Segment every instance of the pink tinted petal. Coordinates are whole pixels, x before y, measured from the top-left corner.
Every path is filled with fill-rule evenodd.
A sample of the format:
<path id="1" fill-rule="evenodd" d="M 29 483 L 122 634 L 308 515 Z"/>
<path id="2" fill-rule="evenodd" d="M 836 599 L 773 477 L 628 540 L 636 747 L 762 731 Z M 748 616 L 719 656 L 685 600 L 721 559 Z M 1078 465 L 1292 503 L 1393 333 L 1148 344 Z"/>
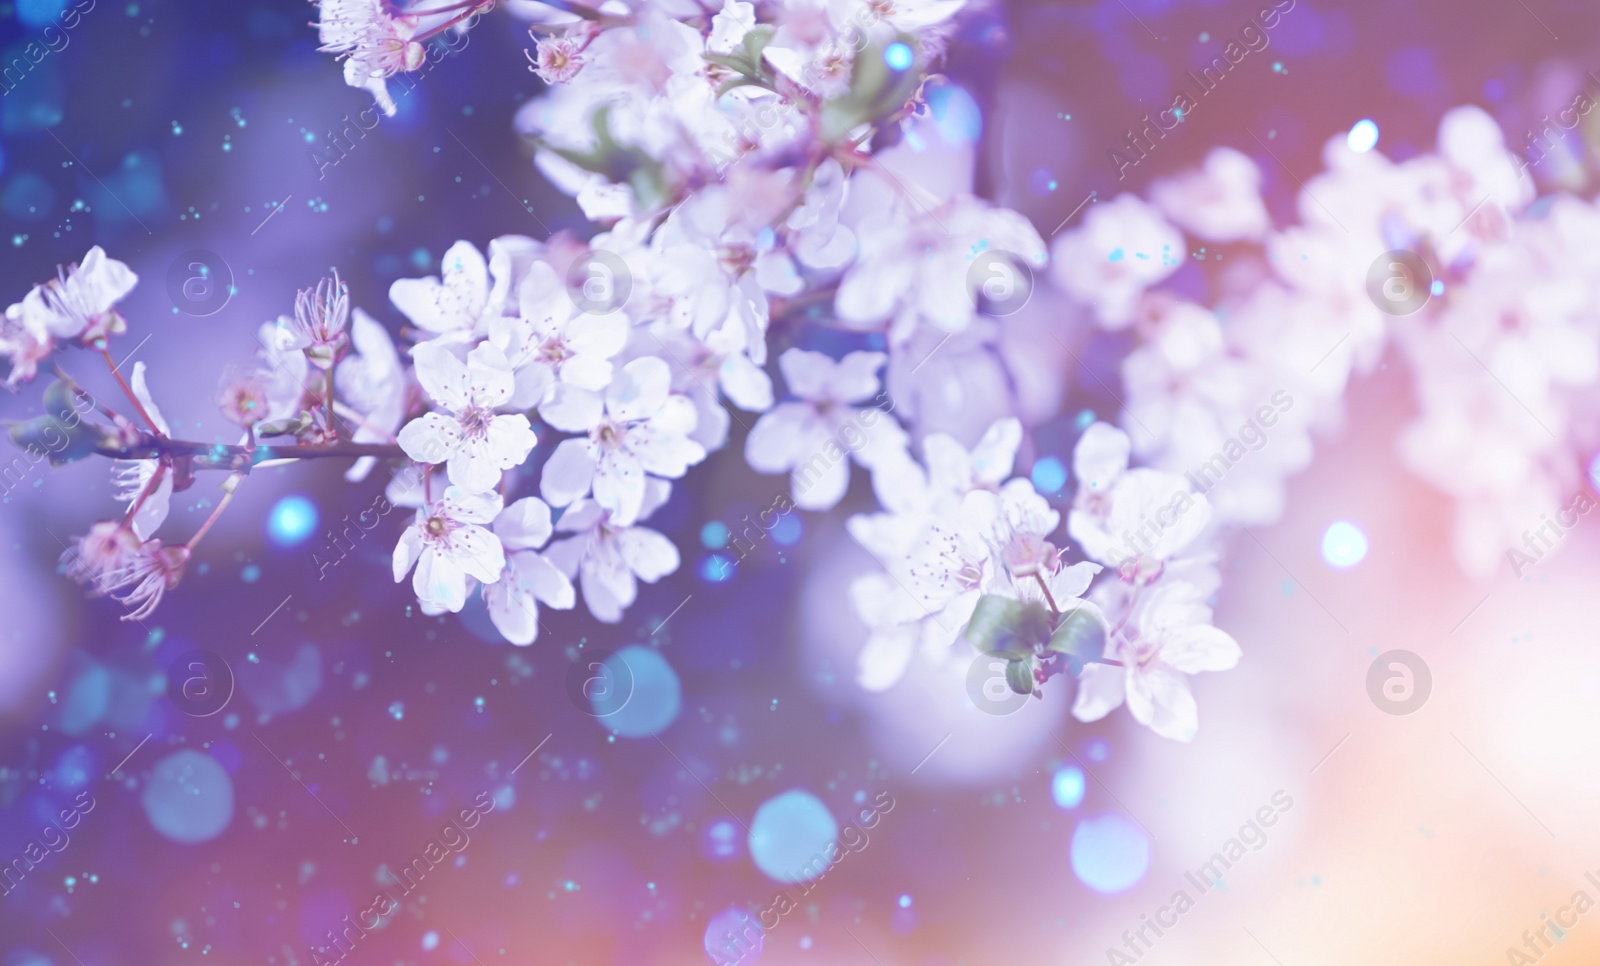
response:
<path id="1" fill-rule="evenodd" d="M 629 526 L 637 519 L 644 494 L 644 471 L 638 458 L 625 451 L 620 450 L 604 456 L 598 461 L 592 483 L 595 501 L 612 512 L 612 523 L 619 526 Z"/>
<path id="2" fill-rule="evenodd" d="M 575 603 L 575 591 L 571 580 L 555 564 L 538 554 L 527 550 L 517 555 L 517 572 L 524 586 L 540 601 L 555 609 L 571 609 Z"/>
<path id="3" fill-rule="evenodd" d="M 541 494 L 548 503 L 555 506 L 566 506 L 589 492 L 595 474 L 596 460 L 592 444 L 586 439 L 568 439 L 560 443 L 544 466 L 541 477 Z"/>
<path id="4" fill-rule="evenodd" d="M 394 579 L 398 584 L 415 564 L 424 547 L 423 535 L 414 525 L 403 531 L 393 554 L 392 566 Z"/>
<path id="5" fill-rule="evenodd" d="M 994 423 L 974 447 L 971 454 L 971 468 L 975 478 L 989 485 L 997 485 L 1012 474 L 1016 453 L 1022 440 L 1022 425 L 1016 418 L 1005 418 Z"/>
<path id="6" fill-rule="evenodd" d="M 163 435 L 171 435 L 170 428 L 150 394 L 146 381 L 146 368 L 143 360 L 135 363 L 131 381 L 134 394 L 140 401 L 143 407 Z"/>
<path id="7" fill-rule="evenodd" d="M 505 560 L 502 544 L 487 529 L 476 525 L 468 525 L 460 528 L 451 534 L 452 559 L 468 574 L 486 583 L 491 583 L 499 579 L 504 568 Z"/>
<path id="8" fill-rule="evenodd" d="M 499 485 L 502 471 L 488 441 L 479 439 L 464 442 L 448 461 L 448 478 L 453 485 L 469 493 L 487 493 Z"/>
<path id="9" fill-rule="evenodd" d="M 1130 712 L 1137 721 L 1149 727 L 1157 734 L 1177 741 L 1187 742 L 1192 740 L 1198 730 L 1198 716 L 1197 705 L 1184 678 L 1177 673 L 1156 668 L 1131 675 L 1127 692 L 1127 699 Z"/>
<path id="10" fill-rule="evenodd" d="M 884 353 L 858 351 L 849 353 L 839 361 L 831 386 L 832 398 L 848 403 L 858 403 L 868 400 L 878 393 L 880 384 L 876 374 L 883 366 L 888 357 Z"/>
<path id="11" fill-rule="evenodd" d="M 614 623 L 620 619 L 621 609 L 631 605 L 637 597 L 637 587 L 634 575 L 626 566 L 616 548 L 602 548 L 586 557 L 580 571 L 580 580 L 585 598 L 593 614 L 600 620 Z M 597 603 L 605 607 L 609 617 L 596 608 Z"/>
<path id="12" fill-rule="evenodd" d="M 467 592 L 467 576 L 460 566 L 429 547 L 420 555 L 413 578 L 413 589 L 421 602 L 439 607 L 448 612 L 459 612 L 465 603 Z"/>
<path id="13" fill-rule="evenodd" d="M 848 488 L 849 478 L 849 460 L 844 458 L 833 458 L 825 451 L 817 453 L 804 463 L 798 463 L 791 473 L 791 487 L 795 504 L 802 509 L 818 511 L 830 509 L 840 501 Z"/>
<path id="14" fill-rule="evenodd" d="M 1097 422 L 1086 429 L 1074 448 L 1073 461 L 1074 474 L 1080 488 L 1104 494 L 1126 469 L 1131 448 L 1131 441 L 1126 433 L 1108 424 Z"/>
<path id="15" fill-rule="evenodd" d="M 761 473 L 780 473 L 792 467 L 811 433 L 810 420 L 812 409 L 807 403 L 781 403 L 759 418 L 746 439 L 745 454 L 746 460 L 752 468 Z"/>
<path id="16" fill-rule="evenodd" d="M 788 388 L 791 393 L 804 399 L 831 398 L 830 390 L 835 378 L 836 364 L 832 358 L 820 352 L 791 348 L 780 355 L 778 362 Z"/>
<path id="17" fill-rule="evenodd" d="M 501 580 L 484 588 L 484 599 L 491 619 L 497 629 L 512 644 L 521 646 L 533 643 L 538 634 L 537 606 L 525 590 L 516 582 L 514 568 Z"/>
<path id="18" fill-rule="evenodd" d="M 577 355 L 563 363 L 560 370 L 561 382 L 587 390 L 597 392 L 605 389 L 612 377 L 614 370 L 612 363 L 607 359 L 597 355 Z"/>
<path id="19" fill-rule="evenodd" d="M 477 405 L 494 408 L 505 404 L 510 397 L 514 386 L 514 375 L 502 349 L 490 342 L 483 342 L 473 349 L 468 358 L 467 365 L 469 373 L 472 399 Z"/>
<path id="20" fill-rule="evenodd" d="M 607 360 L 621 352 L 626 344 L 630 323 L 626 316 L 616 313 L 598 314 L 586 314 L 569 322 L 564 331 L 568 344 L 575 353 Z"/>
<path id="21" fill-rule="evenodd" d="M 648 424 L 631 430 L 628 435 L 628 446 L 636 456 L 645 471 L 665 478 L 679 478 L 686 472 L 688 466 L 701 462 L 706 456 L 705 448 L 684 436 L 665 433 L 657 430 L 653 425 Z"/>
<path id="22" fill-rule="evenodd" d="M 1243 653 L 1236 641 L 1224 631 L 1210 625 L 1192 625 L 1168 634 L 1162 645 L 1160 655 L 1161 661 L 1178 671 L 1190 674 L 1204 672 L 1228 670 L 1236 666 Z"/>
<path id="23" fill-rule="evenodd" d="M 461 447 L 461 434 L 459 422 L 452 418 L 439 413 L 426 413 L 407 424 L 398 433 L 397 442 L 410 458 L 420 463 L 435 464 L 446 462 Z"/>
<path id="24" fill-rule="evenodd" d="M 1123 703 L 1126 691 L 1125 682 L 1125 672 L 1122 668 L 1103 664 L 1089 664 L 1079 680 L 1077 693 L 1072 710 L 1072 715 L 1080 721 L 1089 722 L 1100 720 Z"/>
<path id="25" fill-rule="evenodd" d="M 549 506 L 537 497 L 529 497 L 518 500 L 507 507 L 494 519 L 493 530 L 508 550 L 528 550 L 540 548 L 548 539 L 552 531 L 551 514 Z"/>
<path id="26" fill-rule="evenodd" d="M 617 538 L 618 548 L 623 560 L 631 571 L 644 581 L 651 583 L 677 570 L 680 564 L 680 555 L 674 544 L 662 534 L 647 528 L 634 527 L 623 531 Z"/>
<path id="27" fill-rule="evenodd" d="M 516 413 L 495 416 L 490 422 L 487 441 L 498 467 L 502 469 L 509 469 L 523 463 L 537 443 L 537 438 L 526 416 Z"/>
<path id="28" fill-rule="evenodd" d="M 641 520 L 647 518 L 668 501 L 673 487 L 667 481 L 652 477 L 646 480 L 645 496 L 641 504 L 640 515 Z"/>
<path id="29" fill-rule="evenodd" d="M 443 499 L 437 504 L 438 512 L 458 522 L 480 524 L 487 524 L 493 521 L 503 508 L 503 498 L 496 492 L 469 493 L 453 486 L 446 489 Z"/>
<path id="30" fill-rule="evenodd" d="M 602 421 L 604 402 L 598 393 L 559 381 L 551 391 L 550 396 L 538 410 L 541 418 L 555 428 L 568 432 L 587 433 Z"/>
<path id="31" fill-rule="evenodd" d="M 918 624 L 910 623 L 883 629 L 872 633 L 858 658 L 857 683 L 867 691 L 880 691 L 888 689 L 902 678 L 911 661 L 918 633 Z"/>
<path id="32" fill-rule="evenodd" d="M 636 359 L 622 367 L 606 393 L 606 408 L 613 418 L 624 421 L 648 418 L 656 413 L 666 401 L 670 389 L 671 372 L 667 362 L 652 356 Z"/>
<path id="33" fill-rule="evenodd" d="M 160 482 L 134 516 L 131 526 L 135 534 L 142 540 L 150 539 L 166 519 L 170 509 L 170 501 L 173 490 L 173 472 L 164 473 Z"/>
<path id="34" fill-rule="evenodd" d="M 924 438 L 922 446 L 930 484 L 938 490 L 960 494 L 972 489 L 973 480 L 972 463 L 969 453 L 952 437 L 943 433 L 933 433 Z"/>
<path id="35" fill-rule="evenodd" d="M 451 412 L 459 412 L 469 405 L 471 378 L 467 364 L 455 355 L 450 348 L 437 342 L 426 342 L 412 348 L 415 374 L 425 393 L 442 408 Z"/>
<path id="36" fill-rule="evenodd" d="M 719 380 L 724 394 L 738 407 L 747 411 L 761 412 L 770 408 L 774 402 L 772 382 L 769 376 L 742 353 L 735 353 L 725 358 L 719 369 Z"/>

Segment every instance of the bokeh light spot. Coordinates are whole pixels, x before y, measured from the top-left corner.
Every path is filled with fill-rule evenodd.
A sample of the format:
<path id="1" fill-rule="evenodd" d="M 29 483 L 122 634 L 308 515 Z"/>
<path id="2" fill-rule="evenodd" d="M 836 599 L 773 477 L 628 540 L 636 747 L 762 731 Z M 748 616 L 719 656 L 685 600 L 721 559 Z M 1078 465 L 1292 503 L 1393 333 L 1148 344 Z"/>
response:
<path id="1" fill-rule="evenodd" d="M 1340 520 L 1333 523 L 1328 527 L 1322 538 L 1321 551 L 1325 561 L 1336 568 L 1346 569 L 1356 566 L 1366 557 L 1369 548 L 1367 536 L 1358 526 L 1348 521 Z"/>
<path id="2" fill-rule="evenodd" d="M 1070 847 L 1070 860 L 1075 875 L 1088 887 L 1103 894 L 1114 894 L 1128 890 L 1141 881 L 1149 867 L 1150 849 L 1145 834 L 1133 821 L 1118 814 L 1112 813 L 1080 822 L 1074 831 Z"/>
<path id="3" fill-rule="evenodd" d="M 158 761 L 141 795 L 141 800 L 148 819 L 157 832 L 174 841 L 191 844 L 208 841 L 222 833 L 231 821 L 234 805 L 233 785 L 224 768 L 211 756 L 192 749 L 182 749 Z"/>
<path id="4" fill-rule="evenodd" d="M 782 883 L 797 884 L 820 877 L 829 867 L 827 852 L 829 844 L 837 840 L 839 827 L 827 807 L 813 794 L 796 788 L 783 793 L 762 804 L 757 810 L 751 824 L 748 845 L 754 864 L 767 876 Z"/>
<path id="5" fill-rule="evenodd" d="M 1067 483 L 1067 472 L 1065 463 L 1057 456 L 1045 456 L 1035 462 L 1031 472 L 1031 478 L 1035 488 L 1039 492 L 1046 495 L 1058 492 Z"/>
<path id="6" fill-rule="evenodd" d="M 603 726 L 625 737 L 636 738 L 658 734 L 677 718 L 681 705 L 681 688 L 678 676 L 666 659 L 657 650 L 637 645 L 628 645 L 605 660 L 613 680 L 632 680 L 634 686 L 624 694 L 619 688 L 597 693 L 590 698 L 593 712 Z"/>
<path id="7" fill-rule="evenodd" d="M 1357 153 L 1365 153 L 1371 150 L 1377 145 L 1379 137 L 1379 130 L 1376 123 L 1370 119 L 1362 119 L 1354 124 L 1347 135 L 1347 143 L 1350 149 Z"/>
<path id="8" fill-rule="evenodd" d="M 1080 805 L 1085 795 L 1085 779 L 1083 771 L 1074 764 L 1060 768 L 1054 775 L 1052 781 L 1052 796 L 1056 804 L 1063 809 L 1074 809 Z"/>
<path id="9" fill-rule="evenodd" d="M 759 960 L 764 944 L 764 929 L 748 910 L 738 907 L 730 907 L 708 920 L 704 937 L 704 950 L 714 963 L 747 966 Z"/>
<path id="10" fill-rule="evenodd" d="M 293 547 L 305 542 L 316 530 L 319 520 L 317 509 L 310 499 L 297 494 L 291 494 L 280 499 L 274 506 L 269 516 L 268 525 L 269 537 L 281 547 Z"/>

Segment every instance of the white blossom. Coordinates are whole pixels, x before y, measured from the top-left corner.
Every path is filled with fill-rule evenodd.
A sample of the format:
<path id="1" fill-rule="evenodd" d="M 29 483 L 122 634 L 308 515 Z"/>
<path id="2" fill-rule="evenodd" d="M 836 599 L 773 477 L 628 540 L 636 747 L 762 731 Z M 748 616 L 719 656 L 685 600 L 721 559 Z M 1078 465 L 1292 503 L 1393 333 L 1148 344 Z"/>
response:
<path id="1" fill-rule="evenodd" d="M 502 509 L 502 500 L 498 492 L 471 494 L 451 485 L 440 499 L 417 511 L 413 524 L 403 532 L 393 555 L 393 575 L 398 584 L 414 566 L 413 588 L 420 602 L 456 613 L 466 604 L 470 577 L 488 584 L 500 579 L 505 566 L 505 554 L 501 541 L 483 525 L 491 523 Z"/>
<path id="2" fill-rule="evenodd" d="M 623 366 L 603 395 L 566 384 L 558 385 L 552 398 L 539 410 L 544 419 L 557 429 L 586 435 L 560 442 L 542 471 L 541 491 L 548 502 L 562 507 L 593 491 L 595 501 L 609 512 L 614 525 L 626 527 L 639 519 L 646 491 L 646 474 L 675 479 L 706 456 L 704 448 L 689 437 L 695 426 L 695 409 L 686 397 L 670 393 L 671 372 L 661 359 L 646 355 Z"/>
<path id="3" fill-rule="evenodd" d="M 398 443 L 412 459 L 426 463 L 447 463 L 450 482 L 467 493 L 483 493 L 498 485 L 503 471 L 522 464 L 538 441 L 526 416 L 519 414 L 496 414 L 495 409 L 509 401 L 514 378 L 501 350 L 486 342 L 473 349 L 464 363 L 446 346 L 426 343 L 412 350 L 417 378 L 423 389 L 440 408 L 410 421 L 398 434 Z"/>

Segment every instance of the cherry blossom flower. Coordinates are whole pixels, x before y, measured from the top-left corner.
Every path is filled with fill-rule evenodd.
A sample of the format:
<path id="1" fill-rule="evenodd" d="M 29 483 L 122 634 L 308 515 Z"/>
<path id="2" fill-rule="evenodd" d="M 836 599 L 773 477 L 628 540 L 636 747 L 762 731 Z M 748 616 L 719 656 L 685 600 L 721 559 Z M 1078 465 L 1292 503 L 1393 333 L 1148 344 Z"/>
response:
<path id="1" fill-rule="evenodd" d="M 558 380 L 581 389 L 602 391 L 612 378 L 612 358 L 622 351 L 627 339 L 631 322 L 621 313 L 580 313 L 550 264 L 538 261 L 531 266 L 521 284 L 519 315 L 496 317 L 489 322 L 489 340 L 503 351 L 516 376 L 510 404 L 522 408 L 536 407 L 544 401 Z"/>
<path id="2" fill-rule="evenodd" d="M 24 318 L 32 325 L 58 339 L 75 338 L 87 344 L 103 337 L 124 332 L 127 324 L 114 306 L 137 285 L 138 278 L 124 263 L 108 257 L 99 245 L 90 248 L 81 264 L 75 264 L 59 271 L 57 278 L 35 287 L 22 302 Z"/>
<path id="3" fill-rule="evenodd" d="M 99 586 L 105 576 L 122 570 L 140 548 L 141 539 L 122 520 L 105 520 L 93 524 L 87 534 L 76 539 L 74 545 L 63 551 L 60 557 L 60 564 L 65 574 L 75 582 L 93 587 Z"/>
<path id="4" fill-rule="evenodd" d="M 422 45 L 412 40 L 417 28 L 417 18 L 393 15 L 391 6 L 382 0 L 317 0 L 320 11 L 319 27 L 320 50 L 337 54 L 344 62 L 344 77 L 347 85 L 369 91 L 386 115 L 396 114 L 396 104 L 387 91 L 386 79 L 397 73 L 414 70 L 421 66 L 426 56 Z"/>
<path id="5" fill-rule="evenodd" d="M 1209 151 L 1200 170 L 1157 181 L 1150 188 L 1151 200 L 1172 223 L 1200 238 L 1214 242 L 1261 239 L 1270 229 L 1271 223 L 1260 193 L 1261 173 L 1248 156 L 1230 148 L 1220 147 Z"/>
<path id="6" fill-rule="evenodd" d="M 1211 625 L 1211 610 L 1200 593 L 1186 582 L 1167 580 L 1147 588 L 1130 618 L 1113 634 L 1105 657 L 1123 662 L 1123 667 L 1093 662 L 1084 669 L 1072 713 L 1079 721 L 1095 722 L 1126 701 L 1134 719 L 1164 737 L 1183 742 L 1192 741 L 1198 729 L 1198 709 L 1187 682 L 1187 674 L 1233 669 L 1242 653 L 1233 637 Z"/>
<path id="7" fill-rule="evenodd" d="M 39 363 L 49 358 L 54 350 L 54 341 L 49 335 L 28 325 L 24 318 L 21 302 L 7 306 L 4 316 L 0 318 L 0 356 L 8 359 L 12 366 L 6 382 L 7 388 L 15 392 L 20 384 L 31 380 L 36 376 Z"/>
<path id="8" fill-rule="evenodd" d="M 562 383 L 539 412 L 556 429 L 587 435 L 561 441 L 542 470 L 541 492 L 550 503 L 563 507 L 592 491 L 596 502 L 610 512 L 611 524 L 625 528 L 640 518 L 646 492 L 646 473 L 665 478 L 682 477 L 688 467 L 705 459 L 705 449 L 688 437 L 695 427 L 695 406 L 685 397 L 670 393 L 671 372 L 666 362 L 648 355 L 624 365 L 603 395 Z"/>
<path id="9" fill-rule="evenodd" d="M 323 370 L 331 369 L 350 338 L 346 330 L 349 317 L 349 293 L 335 271 L 332 277 L 322 279 L 314 290 L 301 290 L 297 293 L 294 321 L 287 344 L 289 348 L 303 350 L 312 364 Z"/>
<path id="10" fill-rule="evenodd" d="M 1098 422 L 1088 427 L 1074 451 L 1074 469 L 1080 484 L 1068 522 L 1068 532 L 1089 558 L 1118 568 L 1123 579 L 1133 583 L 1149 582 L 1160 575 L 1164 563 L 1194 543 L 1210 522 L 1211 508 L 1205 496 L 1196 492 L 1184 477 L 1145 468 L 1127 469 L 1131 443 L 1125 432 Z"/>
<path id="11" fill-rule="evenodd" d="M 257 367 L 231 366 L 225 371 L 218 390 L 218 406 L 225 418 L 242 426 L 253 426 L 267 418 L 270 406 L 271 375 Z"/>
<path id="12" fill-rule="evenodd" d="M 293 320 L 286 316 L 282 316 L 275 322 L 263 323 L 258 332 L 259 356 L 266 364 L 263 368 L 267 376 L 267 414 L 264 421 L 276 421 L 290 419 L 299 415 L 310 385 L 310 364 L 305 353 L 293 348 Z"/>
<path id="13" fill-rule="evenodd" d="M 488 265 L 477 248 L 467 241 L 457 241 L 443 254 L 440 277 L 397 279 L 390 287 L 390 301 L 417 326 L 429 333 L 429 337 L 451 342 L 460 342 L 478 334 L 490 306 L 491 288 Z"/>
<path id="14" fill-rule="evenodd" d="M 842 320 L 857 328 L 874 328 L 888 321 L 891 343 L 904 342 L 920 319 L 945 332 L 958 332 L 969 325 L 977 309 L 970 278 L 975 258 L 989 251 L 1020 259 L 1033 271 L 1046 265 L 1046 246 L 1026 218 L 1016 212 L 990 207 L 978 199 L 963 194 L 935 206 L 891 196 L 886 210 L 863 207 L 854 225 L 861 253 L 841 281 L 835 305 Z M 852 185 L 860 185 L 879 176 L 864 173 L 852 179 Z M 994 270 L 1011 273 L 1016 270 L 995 264 Z M 867 189 L 868 198 L 883 193 Z"/>
<path id="15" fill-rule="evenodd" d="M 103 571 L 93 588 L 96 595 L 109 595 L 131 609 L 121 620 L 140 621 L 150 616 L 158 606 L 165 592 L 177 587 L 190 556 L 189 548 L 183 545 L 165 547 L 160 539 L 150 539 L 121 557 L 114 569 Z"/>
<path id="16" fill-rule="evenodd" d="M 495 414 L 495 409 L 509 400 L 514 379 L 502 351 L 486 342 L 473 349 L 464 363 L 448 347 L 426 342 L 413 350 L 416 376 L 423 389 L 441 409 L 414 419 L 398 432 L 398 443 L 412 459 L 426 463 L 448 463 L 449 481 L 466 493 L 475 494 L 491 490 L 499 483 L 502 472 L 522 463 L 538 441 L 526 416 L 519 414 Z"/>
<path id="17" fill-rule="evenodd" d="M 853 515 L 847 522 L 847 530 L 863 546 L 881 560 L 902 556 L 930 524 L 958 513 L 964 496 L 977 488 L 998 493 L 1001 482 L 1011 475 L 1022 434 L 1020 421 L 1010 417 L 993 423 L 970 451 L 948 433 L 932 433 L 921 441 L 926 470 L 907 455 L 903 459 L 893 457 L 878 464 L 873 475 L 875 492 L 886 512 Z"/>
<path id="18" fill-rule="evenodd" d="M 1135 195 L 1122 193 L 1110 202 L 1089 205 L 1080 227 L 1058 234 L 1051 251 L 1051 275 L 1061 288 L 1081 302 L 1092 306 L 1100 324 L 1107 329 L 1122 329 L 1133 321 L 1135 308 L 1143 292 L 1174 273 L 1187 255 L 1182 235 L 1162 218 L 1159 211 Z"/>
<path id="19" fill-rule="evenodd" d="M 383 326 L 357 307 L 354 311 L 350 335 L 355 352 L 342 359 L 335 370 L 335 385 L 348 410 L 347 416 L 354 425 L 351 440 L 356 443 L 376 443 L 393 442 L 404 414 L 408 382 L 393 341 Z M 373 457 L 363 457 L 346 474 L 346 479 L 356 483 L 365 478 L 375 461 Z"/>
<path id="20" fill-rule="evenodd" d="M 502 542 L 483 525 L 493 522 L 502 509 L 502 499 L 497 492 L 470 494 L 452 485 L 439 500 L 417 511 L 413 524 L 403 532 L 393 554 L 393 575 L 397 584 L 415 567 L 412 586 L 420 602 L 454 613 L 460 611 L 467 601 L 470 577 L 489 584 L 500 579 L 506 565 Z"/>
<path id="21" fill-rule="evenodd" d="M 672 333 L 658 339 L 673 364 L 673 390 L 685 395 L 694 404 L 697 416 L 693 439 L 709 451 L 721 448 L 726 441 L 731 418 L 728 409 L 720 402 L 722 397 L 746 412 L 763 412 L 773 406 L 773 390 L 770 377 L 738 347 L 743 339 L 725 329 L 711 332 L 703 341 L 685 333 Z"/>
<path id="22" fill-rule="evenodd" d="M 547 84 L 566 84 L 576 77 L 587 61 L 583 54 L 593 35 L 585 30 L 580 32 L 549 36 L 538 39 L 535 54 L 528 57 L 532 63 L 529 69 Z"/>
<path id="23" fill-rule="evenodd" d="M 826 510 L 837 504 L 848 488 L 850 458 L 869 470 L 906 447 L 907 435 L 890 416 L 877 408 L 856 406 L 876 396 L 879 386 L 876 374 L 887 357 L 877 352 L 851 352 L 838 362 L 821 353 L 790 348 L 778 359 L 790 391 L 801 400 L 781 403 L 760 417 L 746 439 L 745 460 L 759 473 L 790 473 L 795 504 L 803 509 Z"/>
<path id="24" fill-rule="evenodd" d="M 529 497 L 517 501 L 503 509 L 494 520 L 493 531 L 505 550 L 505 570 L 498 580 L 485 586 L 483 593 L 491 619 L 507 640 L 516 645 L 529 645 L 536 639 L 539 631 L 538 606 L 540 602 L 557 609 L 571 609 L 575 602 L 575 591 L 569 577 L 537 550 L 549 540 L 552 530 L 550 509 L 541 499 Z"/>
<path id="25" fill-rule="evenodd" d="M 113 461 L 113 480 L 115 498 L 129 503 L 130 511 L 137 503 L 138 507 L 129 524 L 139 540 L 148 540 L 167 518 L 174 481 L 174 469 L 158 460 L 137 459 Z M 162 436 L 170 436 L 170 428 L 150 394 L 146 378 L 146 366 L 142 360 L 134 363 L 130 387 Z M 158 471 L 161 476 L 153 491 L 147 492 Z"/>
<path id="26" fill-rule="evenodd" d="M 627 526 L 617 524 L 611 511 L 592 499 L 581 499 L 569 506 L 555 524 L 555 531 L 574 535 L 551 544 L 544 555 L 570 577 L 576 579 L 589 612 L 598 620 L 608 623 L 620 622 L 624 610 L 635 602 L 638 590 L 637 581 L 652 583 L 677 570 L 680 563 L 679 552 L 670 540 L 657 531 L 637 525 Z M 654 478 L 647 480 L 638 513 L 640 519 L 648 518 L 670 496 L 670 485 Z"/>

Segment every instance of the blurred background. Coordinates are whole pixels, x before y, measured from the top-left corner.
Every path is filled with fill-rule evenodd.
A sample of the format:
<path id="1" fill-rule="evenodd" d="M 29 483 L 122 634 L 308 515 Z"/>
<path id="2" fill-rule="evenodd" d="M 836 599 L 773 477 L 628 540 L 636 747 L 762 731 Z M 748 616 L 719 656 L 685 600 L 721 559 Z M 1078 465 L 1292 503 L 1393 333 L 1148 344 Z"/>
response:
<path id="1" fill-rule="evenodd" d="M 460 617 L 425 618 L 388 574 L 399 515 L 350 543 L 330 537 L 374 501 L 381 483 L 347 484 L 332 461 L 253 473 L 164 607 L 141 625 L 54 573 L 64 543 L 113 507 L 104 461 L 30 470 L 0 504 L 0 876 L 33 848 L 0 895 L 0 964 L 310 963 L 384 891 L 399 901 L 382 925 L 343 943 L 351 963 L 688 964 L 710 962 L 719 936 L 788 891 L 795 903 L 742 962 L 944 966 L 1013 963 L 1499 964 L 1556 916 L 1551 962 L 1597 961 L 1600 893 L 1600 833 L 1588 821 L 1600 799 L 1600 655 L 1593 638 L 1600 527 L 1590 516 L 1522 577 L 1465 578 L 1450 555 L 1450 507 L 1400 466 L 1394 437 L 1416 406 L 1399 360 L 1352 386 L 1345 423 L 1291 487 L 1286 518 L 1235 539 L 1216 621 L 1245 649 L 1239 669 L 1195 679 L 1203 727 L 1191 746 L 1161 740 L 1119 713 L 1090 726 L 1071 720 L 1066 684 L 1010 716 L 980 712 L 956 675 L 920 667 L 882 695 L 855 686 L 855 657 L 866 634 L 845 602 L 848 582 L 873 564 L 844 534 L 844 517 L 874 505 L 862 473 L 836 512 L 789 515 L 751 550 L 731 541 L 787 487 L 744 466 L 738 425 L 729 449 L 692 470 L 651 524 L 675 541 L 684 562 L 613 626 L 549 609 L 532 648 L 505 645 L 478 603 Z M 399 108 L 327 165 L 327 141 L 370 102 L 316 46 L 310 3 L 79 0 L 81 16 L 0 98 L 0 294 L 8 304 L 98 243 L 141 275 L 117 354 L 146 364 L 160 408 L 183 437 L 234 441 L 214 406 L 216 379 L 305 288 L 336 266 L 358 304 L 398 334 L 404 321 L 385 297 L 394 278 L 431 274 L 453 240 L 591 231 L 574 205 L 538 178 L 510 123 L 540 83 L 526 68 L 523 23 L 496 11 L 398 98 Z M 1107 1 L 981 5 L 963 15 L 937 120 L 986 197 L 1024 212 L 1046 237 L 1081 206 L 1194 165 L 1218 144 L 1255 157 L 1280 226 L 1327 139 L 1371 118 L 1391 159 L 1431 150 L 1440 114 L 1470 102 L 1495 115 L 1513 143 L 1584 89 L 1600 95 L 1600 10 L 1575 0 L 1296 3 L 1215 96 L 1121 180 L 1110 154 L 1258 12 L 1257 3 Z M 1063 377 L 1018 466 L 1065 508 L 1072 442 L 1091 418 L 1116 419 L 1116 339 L 1100 339 Z M 1432 690 L 1414 714 L 1386 714 L 1367 687 L 1375 657 L 1402 648 L 1427 662 Z M 634 699 L 622 715 L 598 719 L 573 689 L 595 654 L 634 646 Z M 771 849 L 810 854 L 850 823 L 870 839 L 808 890 L 775 882 L 759 869 Z M 0 62 L 10 64 L 63 13 L 61 0 L 0 1 Z M 192 650 L 218 655 L 233 686 L 214 714 L 176 699 Z M 1016 324 L 1085 330 L 1077 309 L 1042 287 Z M 173 526 L 199 526 L 218 496 L 213 476 L 174 499 Z M 61 363 L 95 392 L 110 390 L 98 359 L 66 352 Z M 447 856 L 407 893 L 392 875 L 428 851 Z M 1247 847 L 1214 886 L 1198 870 L 1242 836 Z M 38 414 L 38 392 L 0 399 L 0 418 Z M 41 832 L 76 801 L 80 814 L 65 843 Z M 198 258 L 230 294 L 184 287 Z M 489 801 L 464 844 L 446 822 Z M 1582 163 L 1560 169 L 1563 188 L 1592 195 Z M 1240 833 L 1267 806 L 1273 825 Z M 1193 908 L 1161 913 L 1184 890 Z"/>

